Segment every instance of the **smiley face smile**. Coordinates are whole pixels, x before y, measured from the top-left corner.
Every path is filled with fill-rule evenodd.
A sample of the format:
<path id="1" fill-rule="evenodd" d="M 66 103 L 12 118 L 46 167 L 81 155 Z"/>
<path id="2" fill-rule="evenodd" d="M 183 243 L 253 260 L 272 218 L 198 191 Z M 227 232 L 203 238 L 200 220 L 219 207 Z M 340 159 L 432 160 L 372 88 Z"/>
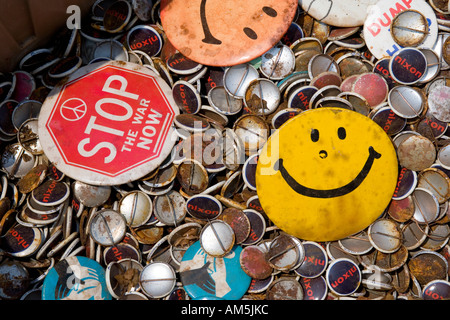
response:
<path id="1" fill-rule="evenodd" d="M 390 137 L 382 127 L 366 116 L 355 111 L 340 108 L 322 107 L 304 111 L 286 122 L 270 136 L 259 154 L 256 176 L 256 187 L 261 206 L 266 214 L 276 226 L 285 232 L 298 238 L 310 241 L 333 241 L 342 239 L 365 229 L 384 212 L 392 199 L 397 183 L 399 165 L 395 148 Z"/>
<path id="2" fill-rule="evenodd" d="M 321 190 L 308 188 L 297 182 L 289 173 L 284 166 L 282 158 L 278 159 L 274 166 L 274 170 L 280 172 L 283 178 L 286 182 L 293 190 L 299 194 L 309 197 L 318 198 L 332 198 L 342 196 L 347 194 L 359 187 L 369 173 L 375 160 L 380 158 L 381 154 L 375 151 L 375 149 L 371 146 L 369 149 L 369 155 L 363 167 L 356 177 L 352 181 L 345 185 L 341 187 L 333 189 L 327 189 Z"/>

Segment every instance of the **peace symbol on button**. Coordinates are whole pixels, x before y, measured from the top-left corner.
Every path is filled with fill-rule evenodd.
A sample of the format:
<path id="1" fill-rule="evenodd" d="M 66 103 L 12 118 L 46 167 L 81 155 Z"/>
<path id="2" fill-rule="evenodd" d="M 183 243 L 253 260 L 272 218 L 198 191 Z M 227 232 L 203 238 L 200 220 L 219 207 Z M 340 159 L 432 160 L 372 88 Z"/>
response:
<path id="1" fill-rule="evenodd" d="M 86 103 L 82 100 L 78 98 L 72 98 L 67 100 L 61 105 L 60 109 L 60 113 L 63 118 L 68 121 L 77 121 L 83 118 L 85 115 L 87 111 L 87 107 Z"/>

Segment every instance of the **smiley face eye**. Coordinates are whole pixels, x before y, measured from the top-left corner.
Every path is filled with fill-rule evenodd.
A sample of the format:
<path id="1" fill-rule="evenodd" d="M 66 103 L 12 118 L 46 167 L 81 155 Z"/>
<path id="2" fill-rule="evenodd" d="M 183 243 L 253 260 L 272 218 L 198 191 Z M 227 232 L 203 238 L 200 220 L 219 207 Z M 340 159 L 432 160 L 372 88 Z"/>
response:
<path id="1" fill-rule="evenodd" d="M 319 131 L 316 129 L 312 129 L 311 132 L 311 139 L 313 142 L 317 142 L 319 139 Z"/>
<path id="2" fill-rule="evenodd" d="M 253 40 L 256 40 L 258 37 L 255 31 L 250 28 L 247 27 L 243 29 L 244 32 L 247 36 L 248 37 Z"/>
<path id="3" fill-rule="evenodd" d="M 276 17 L 277 15 L 277 11 L 274 9 L 270 7 L 264 6 L 262 10 L 269 16 L 272 17 Z"/>
<path id="4" fill-rule="evenodd" d="M 254 40 L 255 40 L 259 37 L 258 36 L 254 30 L 248 27 L 245 27 L 243 30 L 246 36 L 251 39 Z M 277 11 L 274 9 L 270 7 L 264 6 L 262 9 L 265 14 L 273 18 L 275 18 L 277 15 Z"/>
<path id="5" fill-rule="evenodd" d="M 346 132 L 345 128 L 341 127 L 339 128 L 338 129 L 338 135 L 339 139 L 344 140 L 346 137 Z"/>

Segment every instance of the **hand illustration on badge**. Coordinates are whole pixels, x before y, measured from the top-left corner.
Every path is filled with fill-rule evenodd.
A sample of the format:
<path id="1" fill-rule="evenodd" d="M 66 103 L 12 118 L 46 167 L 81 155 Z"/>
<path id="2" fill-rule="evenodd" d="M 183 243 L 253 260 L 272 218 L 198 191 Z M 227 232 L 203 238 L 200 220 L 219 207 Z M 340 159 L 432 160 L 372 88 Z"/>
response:
<path id="1" fill-rule="evenodd" d="M 234 259 L 235 253 L 233 252 L 221 258 L 217 258 L 206 254 L 202 248 L 200 248 L 195 255 L 193 259 L 190 263 L 190 270 L 182 271 L 183 281 L 184 285 L 190 285 L 195 284 L 207 293 L 221 298 L 231 291 L 231 289 L 224 277 L 219 275 L 226 274 L 226 265 L 223 259 Z"/>
<path id="2" fill-rule="evenodd" d="M 69 260 L 65 259 L 60 261 L 59 263 L 55 265 L 54 270 L 57 275 L 57 280 L 55 285 L 54 294 L 55 299 L 60 300 L 75 300 L 84 299 L 89 296 L 89 300 L 103 300 L 106 298 L 102 284 L 102 275 L 99 274 L 97 270 L 88 266 L 81 265 L 75 257 L 71 257 Z"/>

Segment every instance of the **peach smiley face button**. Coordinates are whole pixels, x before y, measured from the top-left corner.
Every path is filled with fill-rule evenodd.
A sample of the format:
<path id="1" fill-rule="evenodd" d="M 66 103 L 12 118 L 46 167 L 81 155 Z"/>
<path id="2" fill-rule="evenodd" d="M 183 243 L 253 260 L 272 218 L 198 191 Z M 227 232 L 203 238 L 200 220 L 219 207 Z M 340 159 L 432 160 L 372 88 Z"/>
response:
<path id="1" fill-rule="evenodd" d="M 282 1 L 268 0 L 239 1 L 235 0 L 226 1 L 216 0 L 162 0 L 160 10 L 161 23 L 168 39 L 176 49 L 189 59 L 205 65 L 214 66 L 231 66 L 247 62 L 261 55 L 277 44 L 288 29 L 296 15 L 298 4 L 298 0 L 286 0 Z"/>
<path id="2" fill-rule="evenodd" d="M 265 212 L 274 224 L 287 233 L 304 240 L 315 241 L 332 241 L 344 238 L 363 230 L 376 220 L 388 206 L 395 190 L 398 174 L 398 162 L 395 149 L 389 137 L 380 126 L 366 116 L 350 110 L 338 108 L 319 108 L 305 111 L 288 121 L 272 134 L 260 153 L 256 174 L 256 187 L 260 202 Z"/>

